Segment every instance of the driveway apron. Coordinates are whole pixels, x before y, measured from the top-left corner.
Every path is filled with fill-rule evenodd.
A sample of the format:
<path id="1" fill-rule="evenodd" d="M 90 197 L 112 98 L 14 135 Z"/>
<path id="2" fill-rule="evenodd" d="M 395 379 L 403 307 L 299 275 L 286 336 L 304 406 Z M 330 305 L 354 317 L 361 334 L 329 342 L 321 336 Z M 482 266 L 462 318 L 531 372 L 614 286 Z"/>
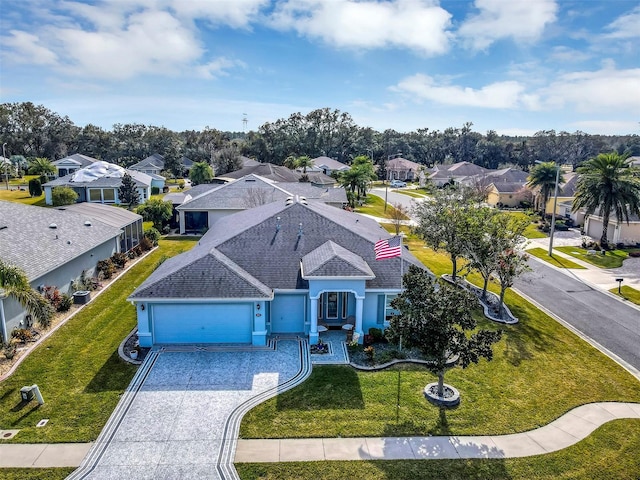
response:
<path id="1" fill-rule="evenodd" d="M 91 450 L 80 467 L 69 479 L 173 479 L 182 478 L 221 479 L 238 478 L 232 463 L 234 457 L 240 421 L 245 412 L 257 404 L 304 381 L 310 373 L 307 341 L 280 340 L 263 349 L 186 348 L 180 349 L 164 348 L 150 352 Z"/>

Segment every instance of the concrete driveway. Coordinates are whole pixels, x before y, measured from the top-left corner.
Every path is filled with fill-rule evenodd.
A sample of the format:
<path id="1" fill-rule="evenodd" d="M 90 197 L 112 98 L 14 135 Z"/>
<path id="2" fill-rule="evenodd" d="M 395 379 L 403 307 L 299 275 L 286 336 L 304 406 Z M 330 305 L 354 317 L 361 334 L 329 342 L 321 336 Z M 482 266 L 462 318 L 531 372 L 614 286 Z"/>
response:
<path id="1" fill-rule="evenodd" d="M 68 479 L 173 479 L 184 478 L 219 479 L 238 478 L 232 463 L 234 457 L 239 425 L 243 414 L 257 404 L 304 381 L 310 373 L 307 342 L 292 340 L 283 340 L 276 343 L 274 348 L 221 351 L 207 348 L 161 349 L 150 353 L 131 383 L 95 444 L 79 468 Z"/>

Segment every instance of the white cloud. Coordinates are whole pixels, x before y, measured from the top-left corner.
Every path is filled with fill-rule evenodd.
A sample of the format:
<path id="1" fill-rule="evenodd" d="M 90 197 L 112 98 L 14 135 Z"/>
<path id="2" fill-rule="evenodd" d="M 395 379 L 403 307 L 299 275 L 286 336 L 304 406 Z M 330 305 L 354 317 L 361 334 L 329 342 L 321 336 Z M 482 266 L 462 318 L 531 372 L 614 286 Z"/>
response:
<path id="1" fill-rule="evenodd" d="M 301 36 L 320 39 L 334 46 L 367 49 L 387 47 L 398 47 L 412 49 L 427 55 L 442 54 L 448 50 L 450 37 L 449 29 L 451 15 L 434 1 L 428 0 L 394 0 L 386 2 L 363 2 L 352 0 L 290 0 L 278 4 L 270 19 L 273 27 L 284 30 L 294 30 Z"/>
<path id="2" fill-rule="evenodd" d="M 603 69 L 596 71 L 584 71 L 568 73 L 560 76 L 546 88 L 541 89 L 537 92 L 543 100 L 543 104 L 546 109 L 555 109 L 574 108 L 580 112 L 610 111 L 616 109 L 623 111 L 637 112 L 640 108 L 640 95 L 638 87 L 640 83 L 640 68 L 623 70 L 618 70 L 608 64 Z"/>
<path id="3" fill-rule="evenodd" d="M 551 59 L 563 63 L 577 63 L 585 61 L 590 59 L 591 55 L 583 51 L 571 48 L 564 46 L 556 46 L 551 49 L 549 59 Z"/>
<path id="4" fill-rule="evenodd" d="M 197 66 L 195 70 L 198 76 L 207 79 L 213 79 L 218 77 L 227 75 L 228 74 L 227 70 L 236 67 L 246 67 L 245 63 L 235 60 L 231 60 L 224 57 L 221 57 L 217 59 L 202 65 Z"/>
<path id="5" fill-rule="evenodd" d="M 493 83 L 478 89 L 443 83 L 439 84 L 434 78 L 423 74 L 417 74 L 401 80 L 392 90 L 413 95 L 419 99 L 428 100 L 445 105 L 474 107 L 498 109 L 507 109 L 519 107 L 524 101 L 532 105 L 536 99 L 523 96 L 525 88 L 521 83 L 514 81 L 506 81 Z"/>
<path id="6" fill-rule="evenodd" d="M 56 54 L 48 48 L 43 45 L 41 39 L 37 36 L 23 31 L 11 30 L 9 36 L 3 38 L 2 42 L 6 48 L 11 46 L 11 49 L 7 49 L 8 54 L 12 60 L 22 63 L 32 63 L 38 65 L 50 65 L 55 63 L 57 59 Z"/>
<path id="7" fill-rule="evenodd" d="M 476 15 L 471 16 L 460 26 L 458 33 L 464 40 L 465 44 L 476 50 L 483 50 L 499 39 L 510 38 L 516 41 L 533 41 L 539 38 L 547 25 L 555 21 L 558 8 L 554 0 L 537 0 L 533 1 L 511 0 L 475 0 L 475 7 L 481 11 Z"/>
<path id="8" fill-rule="evenodd" d="M 269 0 L 240 0 L 218 1 L 207 1 L 203 0 L 197 1 L 171 0 L 167 2 L 170 6 L 179 16 L 191 19 L 200 18 L 205 18 L 215 23 L 219 23 L 227 25 L 233 28 L 243 28 L 248 27 L 253 20 L 255 20 L 261 9 L 269 4 Z"/>
<path id="9" fill-rule="evenodd" d="M 640 38 L 640 6 L 637 6 L 628 13 L 619 17 L 607 26 L 605 29 L 611 31 L 604 37 L 618 39 L 623 39 Z"/>

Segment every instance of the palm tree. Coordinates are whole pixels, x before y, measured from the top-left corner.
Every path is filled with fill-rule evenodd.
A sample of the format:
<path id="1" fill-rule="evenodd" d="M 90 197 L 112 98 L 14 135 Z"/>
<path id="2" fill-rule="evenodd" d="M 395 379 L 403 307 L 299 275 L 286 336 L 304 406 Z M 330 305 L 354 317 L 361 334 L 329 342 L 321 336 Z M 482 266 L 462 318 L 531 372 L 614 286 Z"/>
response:
<path id="1" fill-rule="evenodd" d="M 543 199 L 543 216 L 546 216 L 546 205 L 555 187 L 556 181 L 557 169 L 558 167 L 555 162 L 544 162 L 537 165 L 531 169 L 527 185 L 530 187 L 540 187 L 540 191 Z M 559 176 L 558 183 L 563 183 L 564 179 L 562 175 Z"/>
<path id="2" fill-rule="evenodd" d="M 614 211 L 618 222 L 628 221 L 631 214 L 640 215 L 640 177 L 636 176 L 638 172 L 625 157 L 613 152 L 600 155 L 585 162 L 577 171 L 580 175 L 576 187 L 576 194 L 572 205 L 573 212 L 584 207 L 587 215 L 592 215 L 598 208 L 602 217 L 603 225 L 601 240 L 601 246 L 605 247 L 609 244 L 607 236 L 610 214 Z"/>
<path id="3" fill-rule="evenodd" d="M 296 168 L 302 168 L 303 170 L 303 174 L 307 174 L 307 168 L 313 167 L 314 164 L 312 160 L 307 156 L 301 156 L 296 159 L 295 165 L 296 163 Z"/>
<path id="4" fill-rule="evenodd" d="M 190 172 L 189 177 L 192 182 L 193 186 L 201 184 L 209 183 L 212 179 L 214 174 L 213 170 L 210 165 L 206 162 L 197 162 L 193 164 Z"/>
<path id="5" fill-rule="evenodd" d="M 44 176 L 42 175 L 56 174 L 57 170 L 55 166 L 46 158 L 39 157 L 30 161 L 28 170 L 30 174 L 35 175 Z"/>
<path id="6" fill-rule="evenodd" d="M 13 298 L 21 304 L 34 318 L 39 323 L 44 326 L 48 326 L 53 315 L 53 309 L 50 303 L 30 286 L 28 279 L 24 271 L 16 266 L 10 265 L 0 259 L 0 297 L 9 297 Z M 5 342 L 9 339 L 3 338 L 2 340 Z"/>
<path id="7" fill-rule="evenodd" d="M 356 207 L 356 201 L 359 201 L 362 196 L 366 196 L 366 192 L 370 182 L 376 178 L 375 171 L 373 164 L 369 158 L 365 156 L 359 156 L 354 159 L 350 169 L 340 173 L 339 180 L 341 185 L 346 189 L 351 192 L 350 203 L 352 207 Z"/>

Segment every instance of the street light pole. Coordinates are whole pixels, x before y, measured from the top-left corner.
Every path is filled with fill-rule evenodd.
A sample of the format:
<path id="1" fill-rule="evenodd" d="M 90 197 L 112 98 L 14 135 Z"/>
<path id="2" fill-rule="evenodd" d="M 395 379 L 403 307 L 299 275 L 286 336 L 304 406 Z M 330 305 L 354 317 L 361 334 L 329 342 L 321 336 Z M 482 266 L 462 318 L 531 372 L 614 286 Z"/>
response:
<path id="1" fill-rule="evenodd" d="M 2 146 L 3 159 L 5 170 L 5 179 L 7 192 L 9 190 L 8 177 L 8 160 L 6 157 L 5 149 L 6 147 L 6 141 Z"/>
<path id="2" fill-rule="evenodd" d="M 560 172 L 560 165 L 557 165 L 557 167 L 555 183 L 554 200 L 550 232 L 549 249 L 548 253 L 550 257 L 552 257 L 553 241 L 555 226 L 556 213 L 558 193 L 558 188 Z"/>

